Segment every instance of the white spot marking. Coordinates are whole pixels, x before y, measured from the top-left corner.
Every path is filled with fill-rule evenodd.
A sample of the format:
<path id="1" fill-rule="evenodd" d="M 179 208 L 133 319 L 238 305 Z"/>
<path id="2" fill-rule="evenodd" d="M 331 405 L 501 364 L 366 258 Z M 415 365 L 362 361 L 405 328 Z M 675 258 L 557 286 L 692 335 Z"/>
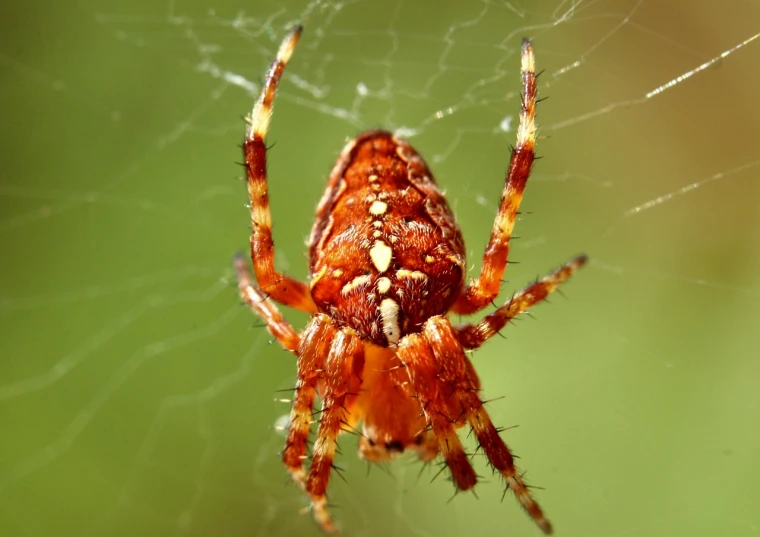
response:
<path id="1" fill-rule="evenodd" d="M 341 290 L 341 294 L 346 295 L 355 289 L 361 286 L 365 285 L 370 281 L 371 277 L 370 275 L 361 275 L 363 276 L 358 276 L 351 281 L 345 284 Z"/>
<path id="2" fill-rule="evenodd" d="M 398 278 L 410 278 L 418 280 L 423 280 L 427 279 L 427 275 L 420 271 L 412 271 L 405 269 L 399 269 L 396 274 Z"/>
<path id="3" fill-rule="evenodd" d="M 389 278 L 385 277 L 382 277 L 377 280 L 376 286 L 379 293 L 384 294 L 388 292 L 391 286 L 391 282 Z"/>
<path id="4" fill-rule="evenodd" d="M 392 258 L 392 249 L 384 242 L 378 239 L 371 248 L 370 251 L 370 257 L 372 262 L 377 270 L 382 273 L 388 269 Z"/>
<path id="5" fill-rule="evenodd" d="M 388 342 L 391 346 L 396 346 L 400 338 L 400 332 L 398 322 L 398 316 L 399 306 L 393 299 L 387 298 L 380 303 L 380 310 L 382 321 L 382 328 Z"/>
<path id="6" fill-rule="evenodd" d="M 377 200 L 372 203 L 369 209 L 371 214 L 377 216 L 381 215 L 385 213 L 387 209 L 387 203 Z"/>

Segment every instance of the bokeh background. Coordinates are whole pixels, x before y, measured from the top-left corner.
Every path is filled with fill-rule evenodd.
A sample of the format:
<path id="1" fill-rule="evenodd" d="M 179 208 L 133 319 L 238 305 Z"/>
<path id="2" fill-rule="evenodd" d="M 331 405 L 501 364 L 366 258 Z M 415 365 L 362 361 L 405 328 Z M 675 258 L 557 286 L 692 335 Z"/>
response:
<path id="1" fill-rule="evenodd" d="M 0 22 L 0 95 L 3 138 L 0 183 L 0 532 L 4 536 L 319 536 L 278 459 L 284 437 L 276 430 L 289 406 L 275 401 L 294 382 L 295 360 L 276 346 L 236 297 L 229 264 L 233 253 L 247 248 L 248 224 L 237 144 L 262 76 L 287 26 L 300 19 L 307 29 L 282 84 L 270 136 L 270 189 L 279 269 L 306 277 L 305 241 L 329 170 L 345 140 L 370 127 L 398 128 L 425 155 L 456 209 L 475 273 L 498 201 L 518 108 L 520 37 L 533 37 L 542 76 L 540 160 L 528 188 L 503 296 L 582 251 L 594 260 L 547 305 L 542 305 L 474 355 L 492 412 L 512 446 L 560 536 L 740 536 L 760 533 L 760 434 L 759 225 L 760 38 L 720 57 L 760 31 L 760 7 L 756 2 L 554 1 L 317 1 L 78 1 L 6 3 Z M 450 482 L 409 459 L 371 469 L 356 456 L 354 437 L 341 442 L 345 482 L 335 478 L 329 493 L 346 536 L 535 536 L 539 533 L 477 456 L 483 480 L 476 493 L 455 496 Z M 653 96 L 647 94 L 707 62 L 710 66 Z M 286 311 L 297 327 L 306 317 Z"/>

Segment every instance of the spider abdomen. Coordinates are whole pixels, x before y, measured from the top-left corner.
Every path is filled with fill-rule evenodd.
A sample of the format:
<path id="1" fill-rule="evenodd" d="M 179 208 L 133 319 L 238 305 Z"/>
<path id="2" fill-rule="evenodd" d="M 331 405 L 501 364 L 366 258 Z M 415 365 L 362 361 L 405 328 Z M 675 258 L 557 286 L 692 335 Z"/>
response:
<path id="1" fill-rule="evenodd" d="M 461 290 L 464 276 L 465 254 L 461 233 L 452 213 L 423 159 L 408 143 L 384 131 L 370 131 L 359 136 L 345 147 L 329 178 L 328 186 L 317 210 L 317 216 L 310 240 L 311 294 L 319 310 L 339 322 L 352 327 L 365 339 L 382 346 L 395 346 L 406 333 L 418 332 L 428 318 L 448 311 Z"/>

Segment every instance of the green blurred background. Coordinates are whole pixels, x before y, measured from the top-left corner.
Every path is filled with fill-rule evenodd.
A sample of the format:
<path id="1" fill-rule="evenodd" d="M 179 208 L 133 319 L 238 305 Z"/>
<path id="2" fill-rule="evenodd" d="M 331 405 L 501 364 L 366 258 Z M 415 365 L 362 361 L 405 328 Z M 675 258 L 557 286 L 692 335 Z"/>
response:
<path id="1" fill-rule="evenodd" d="M 430 163 L 460 218 L 474 271 L 487 239 L 515 133 L 520 37 L 533 37 L 542 77 L 540 160 L 528 190 L 504 296 L 581 251 L 594 260 L 563 291 L 474 355 L 482 379 L 492 417 L 512 446 L 560 536 L 753 536 L 760 532 L 759 393 L 759 141 L 760 39 L 650 100 L 645 94 L 730 49 L 760 31 L 758 3 L 619 1 L 578 2 L 286 1 L 103 1 L 6 3 L 0 23 L 0 59 L 3 145 L 0 172 L 0 332 L 0 536 L 319 536 L 278 459 L 283 439 L 274 427 L 289 407 L 273 400 L 295 381 L 294 359 L 275 345 L 238 300 L 230 279 L 231 254 L 247 247 L 248 226 L 238 147 L 255 91 L 288 23 L 301 19 L 307 29 L 282 84 L 271 131 L 270 176 L 278 267 L 305 278 L 305 241 L 329 169 L 346 139 L 369 127 L 401 128 Z M 452 485 L 409 458 L 371 472 L 355 453 L 355 438 L 345 438 L 339 460 L 347 481 L 333 480 L 330 497 L 347 536 L 539 535 L 478 458 L 483 481 L 476 493 L 453 497 Z M 305 316 L 287 311 L 295 326 L 304 326 Z"/>

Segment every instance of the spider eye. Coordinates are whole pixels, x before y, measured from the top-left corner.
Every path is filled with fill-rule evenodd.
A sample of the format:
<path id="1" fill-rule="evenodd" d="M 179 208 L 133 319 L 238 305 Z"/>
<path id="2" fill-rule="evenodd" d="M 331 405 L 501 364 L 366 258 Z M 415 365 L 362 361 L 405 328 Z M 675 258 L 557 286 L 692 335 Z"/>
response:
<path id="1" fill-rule="evenodd" d="M 387 442 L 385 446 L 388 451 L 399 452 L 399 453 L 404 451 L 404 446 L 402 442 L 397 440 L 393 441 Z"/>

